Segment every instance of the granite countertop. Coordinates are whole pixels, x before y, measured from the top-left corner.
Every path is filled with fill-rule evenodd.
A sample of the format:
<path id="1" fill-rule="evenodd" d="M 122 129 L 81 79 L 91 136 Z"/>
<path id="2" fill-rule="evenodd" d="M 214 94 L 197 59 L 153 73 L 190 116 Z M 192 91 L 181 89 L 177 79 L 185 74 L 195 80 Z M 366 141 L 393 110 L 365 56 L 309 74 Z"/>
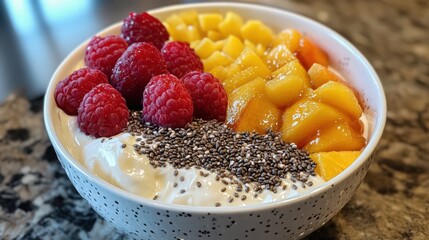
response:
<path id="1" fill-rule="evenodd" d="M 429 2 L 424 0 L 404 1 L 400 0 L 368 1 L 289 1 L 271 0 L 264 3 L 281 8 L 289 9 L 323 22 L 344 36 L 357 46 L 374 66 L 382 81 L 386 93 L 388 106 L 387 125 L 374 160 L 365 179 L 352 199 L 331 221 L 308 237 L 308 239 L 426 239 L 429 233 L 429 100 L 427 96 L 429 92 Z M 0 238 L 9 239 L 36 239 L 40 238 L 63 239 L 122 239 L 126 238 L 95 213 L 74 189 L 60 165 L 45 131 L 42 118 L 42 107 L 43 97 L 31 100 L 12 94 L 0 107 Z"/>

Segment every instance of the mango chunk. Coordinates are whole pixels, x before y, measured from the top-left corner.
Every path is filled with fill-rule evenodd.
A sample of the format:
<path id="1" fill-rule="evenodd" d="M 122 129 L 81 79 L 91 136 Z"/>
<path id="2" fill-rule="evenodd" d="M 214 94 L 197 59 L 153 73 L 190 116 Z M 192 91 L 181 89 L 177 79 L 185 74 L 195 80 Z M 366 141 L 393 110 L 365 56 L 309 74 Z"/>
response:
<path id="1" fill-rule="evenodd" d="M 227 12 L 224 19 L 218 26 L 219 32 L 224 36 L 234 35 L 238 37 L 242 36 L 241 35 L 240 30 L 243 24 L 243 21 L 241 17 L 237 14 L 231 11 Z"/>
<path id="2" fill-rule="evenodd" d="M 182 21 L 188 25 L 192 25 L 198 23 L 198 12 L 195 10 L 189 10 L 187 11 L 183 11 L 178 14 L 178 15 L 182 20 Z"/>
<path id="3" fill-rule="evenodd" d="M 279 44 L 271 49 L 267 54 L 265 57 L 265 61 L 270 69 L 270 70 L 274 71 L 278 69 L 291 61 L 296 60 L 296 58 L 292 52 L 288 49 L 286 45 L 282 44 Z"/>
<path id="4" fill-rule="evenodd" d="M 209 71 L 216 66 L 225 66 L 231 63 L 233 60 L 231 57 L 224 53 L 219 51 L 216 51 L 207 58 L 203 60 L 202 60 L 204 67 L 205 71 Z"/>
<path id="5" fill-rule="evenodd" d="M 236 123 L 233 127 L 237 132 L 256 132 L 260 134 L 266 134 L 270 130 L 277 131 L 279 127 L 279 122 L 281 118 L 281 111 L 268 99 L 263 94 L 261 96 L 251 99 L 245 107 L 240 117 Z"/>
<path id="6" fill-rule="evenodd" d="M 265 94 L 265 80 L 262 78 L 257 78 L 239 87 L 232 92 L 228 97 L 228 106 L 227 111 L 226 122 L 229 126 L 233 126 L 240 116 L 243 110 L 250 100 L 254 98 Z"/>
<path id="7" fill-rule="evenodd" d="M 243 39 L 247 39 L 251 41 L 252 43 L 256 44 L 260 43 L 264 45 L 264 46 L 268 46 L 270 44 L 274 37 L 272 30 L 260 21 L 258 20 L 248 20 L 242 27 L 240 31 L 241 31 L 241 35 Z"/>
<path id="8" fill-rule="evenodd" d="M 253 66 L 246 68 L 243 70 L 238 72 L 231 77 L 224 80 L 222 83 L 226 92 L 228 95 L 237 88 L 246 83 L 258 77 L 263 77 L 264 79 L 265 75 L 261 75 L 262 72 L 258 70 L 258 66 Z"/>
<path id="9" fill-rule="evenodd" d="M 206 59 L 208 57 L 216 50 L 214 42 L 208 38 L 203 38 L 197 45 L 195 48 L 195 51 L 198 56 L 202 59 Z"/>
<path id="10" fill-rule="evenodd" d="M 331 71 L 326 67 L 317 63 L 314 63 L 310 68 L 308 71 L 308 75 L 309 74 L 312 87 L 315 89 L 328 82 L 329 81 L 344 82 L 340 77 Z"/>
<path id="11" fill-rule="evenodd" d="M 352 89 L 345 85 L 339 82 L 330 81 L 317 88 L 314 92 L 314 98 L 324 103 L 328 104 L 349 115 L 352 119 L 357 119 L 361 117 L 363 111 Z"/>
<path id="12" fill-rule="evenodd" d="M 247 68 L 248 67 L 256 66 L 258 70 L 259 71 L 258 76 L 262 76 L 264 77 L 269 75 L 270 71 L 263 60 L 252 50 L 247 48 L 244 48 L 240 55 L 234 62 L 235 64 L 239 65 L 243 69 Z"/>
<path id="13" fill-rule="evenodd" d="M 277 77 L 271 80 L 266 83 L 266 89 L 268 97 L 277 107 L 283 108 L 292 104 L 302 96 L 305 89 L 306 88 L 305 83 L 305 78 L 295 75 L 287 75 L 285 76 Z"/>
<path id="14" fill-rule="evenodd" d="M 284 45 L 285 45 L 291 53 L 296 52 L 300 46 L 301 34 L 300 32 L 294 29 L 285 29 L 278 33 L 273 40 L 272 44 L 273 46 Z"/>
<path id="15" fill-rule="evenodd" d="M 327 128 L 321 129 L 309 142 L 304 148 L 306 150 L 310 153 L 320 152 L 339 151 L 358 151 L 362 149 L 365 145 L 366 141 L 364 137 L 360 133 L 355 131 L 346 121 L 340 121 Z"/>
<path id="16" fill-rule="evenodd" d="M 324 103 L 312 101 L 308 99 L 302 99 L 294 104 L 283 113 L 283 122 L 281 132 L 282 138 L 285 142 L 297 144 L 298 147 L 302 147 L 307 144 L 306 140 L 317 133 L 319 131 L 329 125 L 331 125 L 337 121 L 344 119 L 347 119 L 347 117 L 334 108 Z"/>
<path id="17" fill-rule="evenodd" d="M 243 49 L 244 49 L 244 45 L 243 44 L 239 38 L 233 35 L 230 35 L 226 40 L 223 46 L 222 51 L 227 54 L 233 58 L 237 58 L 240 54 Z"/>
<path id="18" fill-rule="evenodd" d="M 221 83 L 227 78 L 228 74 L 227 72 L 227 68 L 224 66 L 217 66 L 208 71 L 209 72 L 214 76 L 219 79 Z"/>
<path id="19" fill-rule="evenodd" d="M 303 37 L 300 42 L 300 46 L 297 51 L 296 54 L 297 57 L 305 68 L 305 69 L 309 69 L 314 63 L 317 63 L 324 66 L 328 66 L 329 64 L 329 60 L 327 54 L 320 48 L 309 39 L 305 37 Z"/>
<path id="20" fill-rule="evenodd" d="M 295 59 L 282 66 L 282 67 L 271 73 L 270 77 L 271 79 L 278 78 L 282 78 L 289 75 L 294 75 L 303 79 L 304 79 L 304 83 L 306 88 L 310 88 L 311 86 L 310 82 L 309 77 L 306 70 L 303 67 L 297 59 Z"/>
<path id="21" fill-rule="evenodd" d="M 343 171 L 355 161 L 359 156 L 361 152 L 359 151 L 342 151 L 338 152 L 322 152 L 310 154 L 310 157 L 317 165 L 314 171 L 326 181 L 328 181 L 336 176 Z"/>
<path id="22" fill-rule="evenodd" d="M 200 27 L 202 31 L 207 32 L 211 30 L 216 30 L 218 27 L 219 23 L 221 23 L 223 19 L 223 17 L 221 14 L 215 13 L 203 13 L 198 15 L 198 19 Z"/>
<path id="23" fill-rule="evenodd" d="M 217 41 L 223 39 L 223 37 L 221 33 L 215 30 L 211 30 L 207 32 L 207 37 L 213 41 Z"/>

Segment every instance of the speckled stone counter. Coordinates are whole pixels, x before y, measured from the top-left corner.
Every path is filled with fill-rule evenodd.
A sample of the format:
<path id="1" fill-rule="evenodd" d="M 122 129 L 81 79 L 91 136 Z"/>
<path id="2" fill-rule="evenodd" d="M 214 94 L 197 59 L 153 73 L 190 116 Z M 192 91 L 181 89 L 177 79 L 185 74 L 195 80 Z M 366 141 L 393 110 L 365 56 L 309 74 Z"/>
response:
<path id="1" fill-rule="evenodd" d="M 370 61 L 378 72 L 385 89 L 388 105 L 388 119 L 384 135 L 376 152 L 374 161 L 364 181 L 352 199 L 339 214 L 324 226 L 309 236 L 308 239 L 427 239 L 429 235 L 429 100 L 429 17 L 429 2 L 424 0 L 404 1 L 400 0 L 370 1 L 291 1 L 269 0 L 265 4 L 291 10 L 313 18 L 326 24 L 344 36 L 357 46 Z M 126 238 L 96 214 L 74 189 L 60 165 L 44 129 L 42 117 L 42 97 L 31 101 L 12 94 L 0 107 L 0 239 L 122 239 Z"/>

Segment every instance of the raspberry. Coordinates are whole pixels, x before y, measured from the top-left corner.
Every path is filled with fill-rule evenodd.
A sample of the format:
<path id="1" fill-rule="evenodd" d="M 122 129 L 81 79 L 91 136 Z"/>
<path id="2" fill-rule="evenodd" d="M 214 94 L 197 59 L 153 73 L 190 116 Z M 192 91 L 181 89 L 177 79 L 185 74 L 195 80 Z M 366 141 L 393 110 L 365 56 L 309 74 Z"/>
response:
<path id="1" fill-rule="evenodd" d="M 110 81 L 113 87 L 117 89 L 125 98 L 128 106 L 132 109 L 141 109 L 142 94 L 145 87 L 152 77 L 164 73 L 168 73 L 165 62 L 161 55 L 160 51 L 150 43 L 135 43 L 130 46 L 118 60 L 113 70 Z"/>
<path id="2" fill-rule="evenodd" d="M 182 82 L 176 77 L 170 74 L 164 74 L 153 77 L 143 92 L 143 106 L 142 117 L 143 121 L 149 122 L 158 126 L 176 128 L 183 127 L 192 121 L 193 109 L 191 96 Z"/>
<path id="3" fill-rule="evenodd" d="M 222 85 L 216 77 L 209 73 L 203 73 L 194 71 L 187 74 L 181 79 L 185 85 L 192 97 L 194 108 L 194 117 L 201 118 L 207 120 L 215 119 L 221 122 L 225 121 L 227 106 L 228 102 L 226 93 Z"/>
<path id="4" fill-rule="evenodd" d="M 203 71 L 203 64 L 192 48 L 190 48 L 189 44 L 185 42 L 170 42 L 165 44 L 161 50 L 161 53 L 165 60 L 167 65 L 167 70 L 178 78 L 182 78 L 186 73 L 193 71 Z"/>
<path id="5" fill-rule="evenodd" d="M 164 25 L 156 18 L 145 12 L 140 14 L 134 13 L 136 12 L 131 12 L 128 17 L 124 19 L 123 24 L 121 29 L 122 37 L 130 44 L 138 42 L 150 42 L 155 45 L 159 49 L 161 49 L 165 41 L 169 40 L 169 35 Z"/>
<path id="6" fill-rule="evenodd" d="M 108 79 L 106 75 L 102 72 L 98 70 L 94 69 L 86 68 L 82 68 L 75 71 L 63 80 L 58 83 L 55 89 L 54 95 L 58 107 L 62 109 L 66 113 L 70 115 L 77 115 L 79 105 L 84 97 L 84 95 L 97 85 L 103 83 L 108 83 Z"/>
<path id="7" fill-rule="evenodd" d="M 87 46 L 85 53 L 85 62 L 88 67 L 93 68 L 100 70 L 104 73 L 109 77 L 111 76 L 112 70 L 115 64 L 118 59 L 128 47 L 127 42 L 119 36 L 109 35 L 111 36 L 102 37 L 96 36 L 91 39 Z"/>
<path id="8" fill-rule="evenodd" d="M 117 134 L 124 130 L 127 126 L 129 114 L 129 111 L 126 105 L 125 100 L 118 91 L 109 84 L 106 83 L 98 85 L 86 94 L 78 109 L 78 125 L 83 133 L 96 137 L 109 137 Z"/>

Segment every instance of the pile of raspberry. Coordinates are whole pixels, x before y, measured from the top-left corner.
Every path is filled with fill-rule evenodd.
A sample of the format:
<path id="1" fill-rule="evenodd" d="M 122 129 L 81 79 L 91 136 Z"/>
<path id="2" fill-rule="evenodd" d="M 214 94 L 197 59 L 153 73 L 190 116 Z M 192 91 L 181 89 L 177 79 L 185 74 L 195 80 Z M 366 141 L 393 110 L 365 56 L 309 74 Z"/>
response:
<path id="1" fill-rule="evenodd" d="M 95 36 L 89 41 L 85 53 L 85 61 L 86 67 L 76 70 L 63 80 L 58 83 L 55 90 L 55 99 L 58 106 L 69 115 L 77 115 L 78 125 L 82 132 L 95 137 L 110 137 L 126 130 L 130 111 L 137 110 L 142 111 L 142 122 L 148 122 L 157 126 L 172 128 L 181 128 L 192 122 L 193 117 L 208 120 L 214 119 L 223 122 L 226 116 L 227 96 L 223 87 L 219 80 L 209 73 L 205 73 L 200 59 L 187 42 L 169 41 L 169 35 L 165 27 L 159 20 L 147 13 L 131 13 L 128 17 L 124 19 L 120 36 L 113 35 L 105 36 Z"/>

